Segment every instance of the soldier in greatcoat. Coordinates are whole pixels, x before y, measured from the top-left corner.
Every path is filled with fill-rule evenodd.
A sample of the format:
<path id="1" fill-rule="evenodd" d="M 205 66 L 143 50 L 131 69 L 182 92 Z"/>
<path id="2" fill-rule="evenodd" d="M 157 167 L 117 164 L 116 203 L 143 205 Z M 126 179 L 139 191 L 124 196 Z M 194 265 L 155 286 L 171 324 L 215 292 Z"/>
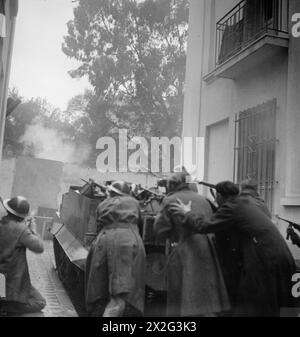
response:
<path id="1" fill-rule="evenodd" d="M 0 222 L 0 272 L 5 276 L 6 292 L 5 298 L 0 301 L 0 311 L 3 314 L 18 314 L 36 312 L 41 311 L 46 305 L 46 301 L 36 288 L 32 286 L 30 278 L 26 254 L 27 248 L 35 253 L 41 254 L 44 250 L 43 242 L 35 230 L 35 225 L 33 219 L 28 218 L 30 206 L 27 200 L 24 197 L 18 196 L 2 201 L 3 205 L 8 214 L 2 218 Z"/>
<path id="2" fill-rule="evenodd" d="M 189 316 L 210 316 L 226 312 L 230 309 L 229 301 L 223 277 L 218 260 L 213 236 L 198 234 L 182 226 L 181 218 L 173 215 L 169 211 L 169 206 L 179 198 L 186 202 L 191 201 L 191 208 L 194 215 L 201 216 L 211 216 L 212 212 L 211 207 L 207 200 L 196 192 L 191 190 L 187 181 L 189 176 L 185 173 L 176 173 L 168 180 L 168 196 L 164 198 L 160 211 L 155 221 L 154 226 L 158 235 L 168 239 L 171 246 L 171 250 L 168 257 L 167 270 L 167 315 L 172 317 Z"/>
<path id="3" fill-rule="evenodd" d="M 233 305 L 233 314 L 237 316 L 279 316 L 281 307 L 294 307 L 295 301 L 291 295 L 292 284 L 291 279 L 296 270 L 295 262 L 283 237 L 269 217 L 257 204 L 252 198 L 239 197 L 238 193 L 229 194 L 225 198 L 218 190 L 217 184 L 217 201 L 220 206 L 216 213 L 211 216 L 195 214 L 187 201 L 179 199 L 170 206 L 170 212 L 175 216 L 181 216 L 183 227 L 201 234 L 216 233 L 224 234 L 232 239 L 232 245 L 223 246 L 223 256 L 232 254 L 232 249 L 236 250 L 236 260 L 230 265 L 225 265 L 231 277 L 229 286 Z M 219 190 L 227 186 L 229 182 L 219 183 Z"/>
<path id="4" fill-rule="evenodd" d="M 130 187 L 124 181 L 117 181 L 112 183 L 109 189 L 110 196 L 98 205 L 97 212 L 97 219 L 99 230 L 99 234 L 93 243 L 88 255 L 86 265 L 86 305 L 89 315 L 99 317 L 117 317 L 142 316 L 144 312 L 145 282 L 145 251 L 142 239 L 141 239 L 138 226 L 140 219 L 140 207 L 138 201 L 130 196 Z"/>

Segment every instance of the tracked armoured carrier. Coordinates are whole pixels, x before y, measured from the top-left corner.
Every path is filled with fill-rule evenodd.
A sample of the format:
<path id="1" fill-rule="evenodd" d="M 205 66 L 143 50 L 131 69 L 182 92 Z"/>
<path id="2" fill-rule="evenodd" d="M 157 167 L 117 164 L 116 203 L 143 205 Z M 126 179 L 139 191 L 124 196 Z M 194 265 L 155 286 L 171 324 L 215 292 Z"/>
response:
<path id="1" fill-rule="evenodd" d="M 105 185 L 99 185 L 91 180 L 83 186 L 70 186 L 69 191 L 63 195 L 60 209 L 57 213 L 52 229 L 55 261 L 58 275 L 65 287 L 79 315 L 83 317 L 87 315 L 85 307 L 84 295 L 85 263 L 91 243 L 95 238 L 97 234 L 97 227 L 95 213 L 98 204 L 106 198 Z M 140 188 L 135 188 L 134 196 L 139 200 L 142 210 L 143 225 L 140 229 L 142 238 L 144 242 L 147 258 L 146 281 L 145 316 L 165 316 L 166 302 L 166 295 L 165 274 L 166 268 L 165 245 L 163 242 L 159 242 L 154 234 L 153 227 L 154 218 L 158 211 L 163 195 L 159 193 L 156 189 L 149 190 Z"/>

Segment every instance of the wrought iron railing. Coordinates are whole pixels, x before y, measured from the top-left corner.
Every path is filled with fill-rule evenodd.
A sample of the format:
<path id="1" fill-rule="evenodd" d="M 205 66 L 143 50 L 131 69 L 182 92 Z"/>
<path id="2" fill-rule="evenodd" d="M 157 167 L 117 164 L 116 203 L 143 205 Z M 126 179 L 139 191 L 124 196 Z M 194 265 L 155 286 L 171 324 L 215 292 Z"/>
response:
<path id="1" fill-rule="evenodd" d="M 220 65 L 251 43 L 262 36 L 266 34 L 278 35 L 280 33 L 288 34 L 288 12 L 289 0 L 243 0 L 221 19 L 216 23 L 216 66 Z"/>

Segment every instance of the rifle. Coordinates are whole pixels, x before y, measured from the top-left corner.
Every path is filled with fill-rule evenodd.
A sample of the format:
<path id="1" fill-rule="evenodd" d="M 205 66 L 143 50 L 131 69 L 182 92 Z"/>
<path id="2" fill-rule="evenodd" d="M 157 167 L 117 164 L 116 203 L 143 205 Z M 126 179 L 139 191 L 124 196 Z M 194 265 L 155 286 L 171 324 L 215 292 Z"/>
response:
<path id="1" fill-rule="evenodd" d="M 216 189 L 216 185 L 206 182 L 202 181 L 198 181 L 198 184 L 206 186 L 213 189 Z"/>
<path id="2" fill-rule="evenodd" d="M 139 189 L 146 192 L 151 195 L 151 196 L 148 201 L 147 203 L 151 202 L 151 200 L 155 199 L 159 201 L 162 201 L 165 196 L 156 192 L 143 187 L 139 186 Z"/>
<path id="3" fill-rule="evenodd" d="M 277 215 L 276 214 L 276 218 L 283 221 L 287 223 L 292 227 L 298 230 L 299 232 L 300 230 L 300 225 L 296 223 L 286 219 L 282 218 Z"/>
<path id="4" fill-rule="evenodd" d="M 296 223 L 286 219 L 282 218 L 277 215 L 275 217 L 278 219 L 283 221 L 289 224 L 288 229 L 290 228 L 294 228 L 299 231 L 300 231 L 300 225 Z M 287 235 L 286 239 L 289 240 L 290 236 L 288 232 Z"/>
<path id="5" fill-rule="evenodd" d="M 215 191 L 213 190 L 216 190 L 216 185 L 206 182 L 202 181 L 199 182 L 198 180 L 198 184 L 208 187 L 209 187 L 210 191 L 211 194 L 214 199 L 216 199 Z"/>
<path id="6" fill-rule="evenodd" d="M 94 180 L 90 179 L 90 181 L 89 182 L 83 179 L 80 179 L 84 182 L 92 187 L 93 186 L 99 187 L 102 193 L 103 191 L 104 193 L 108 190 L 108 186 L 102 185 L 95 182 Z"/>

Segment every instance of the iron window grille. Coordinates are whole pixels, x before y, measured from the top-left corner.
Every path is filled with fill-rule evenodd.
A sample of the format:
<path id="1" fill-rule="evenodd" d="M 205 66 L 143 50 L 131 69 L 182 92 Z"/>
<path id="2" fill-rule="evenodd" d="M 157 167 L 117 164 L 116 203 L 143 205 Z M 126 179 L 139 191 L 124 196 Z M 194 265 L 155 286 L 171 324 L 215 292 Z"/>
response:
<path id="1" fill-rule="evenodd" d="M 275 166 L 276 144 L 276 117 L 277 101 L 274 99 L 265 103 L 236 114 L 235 123 L 235 143 L 234 166 L 234 180 L 240 184 L 243 180 L 250 179 L 256 182 L 258 186 L 258 191 L 260 195 L 265 201 L 271 211 L 273 207 L 273 198 L 275 183 Z"/>

